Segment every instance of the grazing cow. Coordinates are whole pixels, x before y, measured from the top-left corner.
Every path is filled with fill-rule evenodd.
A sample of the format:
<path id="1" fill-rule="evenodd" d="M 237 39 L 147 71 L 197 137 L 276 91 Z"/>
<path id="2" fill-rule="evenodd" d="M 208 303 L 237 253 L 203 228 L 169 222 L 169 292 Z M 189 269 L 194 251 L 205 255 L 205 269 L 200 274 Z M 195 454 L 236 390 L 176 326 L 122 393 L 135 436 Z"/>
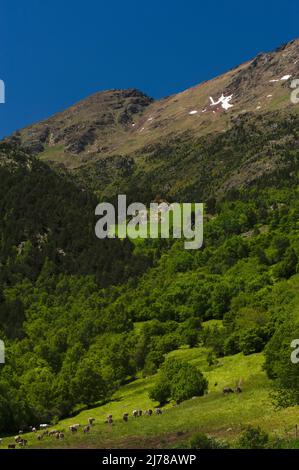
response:
<path id="1" fill-rule="evenodd" d="M 134 418 L 137 418 L 138 416 L 138 410 L 134 410 L 133 413 L 132 412 Z"/>
<path id="2" fill-rule="evenodd" d="M 49 428 L 49 424 L 40 424 L 39 427 L 40 430 Z"/>
<path id="3" fill-rule="evenodd" d="M 95 418 L 88 418 L 88 423 L 91 427 L 94 423 L 95 421 Z"/>
<path id="4" fill-rule="evenodd" d="M 142 410 L 139 410 L 138 412 L 138 416 L 141 417 L 142 415 Z"/>
<path id="5" fill-rule="evenodd" d="M 123 421 L 128 422 L 129 414 L 128 413 L 124 413 L 123 416 Z"/>
<path id="6" fill-rule="evenodd" d="M 32 432 L 36 433 L 37 431 L 38 430 L 34 427 L 32 427 Z"/>
<path id="7" fill-rule="evenodd" d="M 226 395 L 232 393 L 234 393 L 234 390 L 233 389 L 229 387 L 225 387 L 223 390 L 223 394 Z"/>
<path id="8" fill-rule="evenodd" d="M 238 393 L 242 393 L 242 390 L 240 386 L 238 386 L 235 388 L 235 392 Z"/>
<path id="9" fill-rule="evenodd" d="M 64 434 L 65 433 L 61 432 L 59 434 L 59 439 L 64 439 Z"/>
<path id="10" fill-rule="evenodd" d="M 16 448 L 16 444 L 8 444 L 8 449 L 15 449 Z"/>
<path id="11" fill-rule="evenodd" d="M 88 425 L 84 427 L 83 431 L 84 433 L 88 433 L 90 430 L 90 426 Z"/>
<path id="12" fill-rule="evenodd" d="M 17 437 L 16 435 L 14 439 L 16 443 L 19 443 L 21 441 L 21 437 L 18 435 Z"/>
<path id="13" fill-rule="evenodd" d="M 162 413 L 162 410 L 159 408 L 156 409 L 156 414 L 159 415 L 163 414 Z"/>
<path id="14" fill-rule="evenodd" d="M 26 446 L 28 442 L 26 439 L 22 439 L 19 441 L 19 445 L 24 447 L 25 446 Z"/>
<path id="15" fill-rule="evenodd" d="M 77 431 L 80 426 L 80 424 L 74 424 L 70 426 L 69 427 L 70 431 L 75 432 Z"/>
<path id="16" fill-rule="evenodd" d="M 113 424 L 113 415 L 111 414 L 110 413 L 107 417 L 107 418 L 105 422 L 109 424 Z"/>
<path id="17" fill-rule="evenodd" d="M 150 408 L 148 411 L 148 415 L 151 416 L 152 416 L 153 412 Z"/>

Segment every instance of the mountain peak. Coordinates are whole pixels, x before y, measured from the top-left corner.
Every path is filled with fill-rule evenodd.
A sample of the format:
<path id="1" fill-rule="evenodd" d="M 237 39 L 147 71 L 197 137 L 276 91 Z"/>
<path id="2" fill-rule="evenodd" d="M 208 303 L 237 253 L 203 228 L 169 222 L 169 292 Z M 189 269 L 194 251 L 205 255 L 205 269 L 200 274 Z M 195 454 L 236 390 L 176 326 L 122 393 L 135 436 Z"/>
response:
<path id="1" fill-rule="evenodd" d="M 246 113 L 261 114 L 278 110 L 282 112 L 292 107 L 290 100 L 290 79 L 299 77 L 299 40 L 295 39 L 273 51 L 259 54 L 253 59 L 211 80 L 200 84 L 175 95 L 156 101 L 135 88 L 106 90 L 98 92 L 75 104 L 66 110 L 40 123 L 28 127 L 13 136 L 29 150 L 47 160 L 63 162 L 67 166 L 73 168 L 93 159 L 100 159 L 109 155 L 128 155 L 170 136 L 182 134 L 187 131 L 197 137 L 213 132 L 223 132 L 232 126 L 238 116 Z"/>

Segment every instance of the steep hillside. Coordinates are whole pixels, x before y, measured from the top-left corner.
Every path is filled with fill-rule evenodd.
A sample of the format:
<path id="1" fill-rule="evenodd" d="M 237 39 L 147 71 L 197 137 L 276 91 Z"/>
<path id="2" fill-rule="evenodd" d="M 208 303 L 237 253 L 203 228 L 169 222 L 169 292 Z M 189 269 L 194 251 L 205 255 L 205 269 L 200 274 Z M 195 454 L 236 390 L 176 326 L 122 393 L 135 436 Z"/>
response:
<path id="1" fill-rule="evenodd" d="M 213 132 L 220 132 L 231 128 L 237 116 L 247 113 L 258 116 L 270 111 L 283 110 L 289 112 L 292 107 L 290 100 L 290 80 L 299 76 L 299 40 L 295 40 L 270 53 L 260 54 L 255 58 L 212 80 L 200 84 L 177 94 L 161 100 L 153 101 L 137 90 L 114 90 L 97 93 L 47 120 L 22 130 L 14 135 L 16 139 L 44 159 L 61 163 L 70 168 L 77 167 L 85 163 L 113 155 L 129 155 L 136 152 L 143 153 L 146 146 L 160 143 L 163 140 L 178 136 L 188 131 L 191 137 L 197 137 Z"/>
<path id="2" fill-rule="evenodd" d="M 297 59 L 299 44 L 298 39 L 271 53 L 263 54 L 220 77 L 160 101 L 153 101 L 136 90 L 114 90 L 96 94 L 48 120 L 20 131 L 0 145 L 0 337 L 6 344 L 6 363 L 0 366 L 0 433 L 6 435 L 47 422 L 55 424 L 84 410 L 78 422 L 97 405 L 97 419 L 102 420 L 102 411 L 115 410 L 116 424 L 110 427 L 99 421 L 88 437 L 90 447 L 99 446 L 99 435 L 105 446 L 150 445 L 156 434 L 164 439 L 163 446 L 182 444 L 177 433 L 198 430 L 219 434 L 231 427 L 235 435 L 227 440 L 233 443 L 243 424 L 257 424 L 283 432 L 285 418 L 295 425 L 294 409 L 276 414 L 271 400 L 283 407 L 299 404 L 299 371 L 290 360 L 290 343 L 299 333 L 299 239 L 298 234 L 299 106 L 290 102 L 290 80 L 299 76 Z M 129 200 L 149 202 L 158 195 L 170 201 L 201 201 L 205 203 L 204 244 L 201 250 L 183 250 L 182 240 L 139 240 L 134 244 L 129 240 L 96 240 L 94 210 L 99 199 L 114 201 L 120 192 L 126 193 Z M 146 417 L 127 425 L 120 420 L 133 402 L 122 398 L 134 388 L 144 407 L 160 405 L 168 412 L 153 418 L 153 424 L 163 417 L 159 433 Z M 45 446 L 84 445 L 78 432 L 78 438 L 67 436 L 64 441 L 45 440 Z M 221 394 L 223 387 L 237 385 L 244 390 L 229 396 Z M 184 409 L 195 417 L 192 423 Z M 264 409 L 270 413 L 268 417 L 261 416 Z M 32 446 L 44 445 L 30 440 Z M 120 436 L 122 429 L 128 441 Z"/>
<path id="3" fill-rule="evenodd" d="M 85 157 L 113 151 L 131 128 L 133 122 L 151 102 L 152 100 L 142 93 L 133 89 L 127 90 L 111 90 L 97 93 L 45 121 L 29 127 L 13 135 L 13 141 L 21 143 L 27 149 L 35 154 L 46 153 L 41 156 L 50 161 L 53 157 L 58 156 L 62 163 L 72 166 L 78 166 Z"/>
<path id="4" fill-rule="evenodd" d="M 57 271 L 72 274 L 95 274 L 100 285 L 115 284 L 138 272 L 143 264 L 147 265 L 146 258 L 141 262 L 133 256 L 133 246 L 126 240 L 123 244 L 118 240 L 97 240 L 94 233 L 94 212 L 97 202 L 94 196 L 76 186 L 73 177 L 65 173 L 58 174 L 45 164 L 18 147 L 5 144 L 0 144 L 0 247 L 1 281 L 11 283 L 24 276 L 34 279 L 38 276 L 46 260 L 53 262 Z M 127 265 L 130 259 L 131 268 Z"/>
<path id="5" fill-rule="evenodd" d="M 116 194 L 126 193 L 130 199 L 149 203 L 158 194 L 170 201 L 202 201 L 206 203 L 213 199 L 225 197 L 229 192 L 249 188 L 255 185 L 259 187 L 271 187 L 280 186 L 287 179 L 295 181 L 297 177 L 299 151 L 298 147 L 299 135 L 299 117 L 294 106 L 287 115 L 278 111 L 266 113 L 258 117 L 249 113 L 235 118 L 232 128 L 224 132 L 211 134 L 197 138 L 187 133 L 144 148 L 142 153 L 137 153 L 132 157 L 107 157 L 74 170 L 74 175 L 79 179 L 81 184 L 96 192 L 100 198 L 113 199 Z"/>

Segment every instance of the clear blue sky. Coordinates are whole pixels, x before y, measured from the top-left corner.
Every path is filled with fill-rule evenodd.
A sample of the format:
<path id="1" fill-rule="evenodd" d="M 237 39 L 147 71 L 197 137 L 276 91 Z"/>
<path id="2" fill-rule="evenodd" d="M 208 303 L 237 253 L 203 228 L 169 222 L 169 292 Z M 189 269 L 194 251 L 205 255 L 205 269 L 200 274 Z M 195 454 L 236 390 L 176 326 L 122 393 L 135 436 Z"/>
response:
<path id="1" fill-rule="evenodd" d="M 174 93 L 217 75 L 254 56 L 259 52 L 269 50 L 299 36 L 299 0 L 293 0 L 208 1 L 196 0 L 104 0 L 0 0 L 0 78 L 6 83 L 6 104 L 0 104 L 0 137 L 31 123 L 47 117 L 98 90 L 135 87 L 156 98 Z"/>

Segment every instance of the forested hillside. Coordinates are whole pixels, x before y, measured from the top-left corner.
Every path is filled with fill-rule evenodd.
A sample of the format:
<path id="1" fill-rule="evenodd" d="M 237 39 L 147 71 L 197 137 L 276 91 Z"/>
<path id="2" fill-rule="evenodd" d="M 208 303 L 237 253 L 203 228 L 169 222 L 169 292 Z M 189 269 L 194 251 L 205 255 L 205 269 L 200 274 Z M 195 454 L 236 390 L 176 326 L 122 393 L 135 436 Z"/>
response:
<path id="1" fill-rule="evenodd" d="M 288 333 L 296 330 L 288 322 L 298 322 L 292 301 L 298 289 L 298 192 L 296 176 L 298 170 L 296 150 L 285 152 L 284 160 L 295 176 L 281 174 L 279 188 L 267 188 L 267 179 L 261 180 L 259 186 L 232 192 L 224 198 L 215 196 L 205 223 L 204 248 L 195 252 L 183 250 L 182 242 L 146 240 L 136 245 L 116 240 L 99 241 L 92 237 L 94 198 L 86 191 L 80 192 L 70 177 L 57 174 L 32 157 L 28 158 L 21 150 L 2 147 L 2 180 L 8 184 L 1 186 L 1 208 L 6 217 L 1 219 L 1 334 L 7 346 L 7 362 L 1 369 L 1 432 L 14 431 L 20 427 L 65 416 L 80 406 L 88 406 L 108 399 L 121 384 L 134 378 L 136 374 L 151 375 L 162 365 L 165 353 L 187 344 L 193 347 L 202 344 L 210 350 L 207 360 L 213 362 L 220 356 L 242 352 L 246 355 L 262 351 L 266 345 L 269 351 L 281 324 L 288 323 Z M 223 319 L 223 326 L 201 329 L 201 322 L 210 319 Z M 270 376 L 276 378 L 278 368 L 272 361 L 279 358 L 271 353 L 267 362 Z M 137 331 L 132 327 L 135 321 L 146 323 Z M 139 282 L 132 280 L 139 273 Z"/>
<path id="2" fill-rule="evenodd" d="M 299 128 L 298 105 L 290 104 L 288 80 L 298 67 L 294 61 L 298 48 L 297 40 L 273 53 L 264 55 L 212 81 L 171 98 L 155 103 L 136 90 L 107 92 L 76 105 L 57 117 L 17 133 L 0 146 L 0 338 L 5 342 L 6 362 L 0 365 L 0 433 L 4 435 L 71 416 L 81 410 L 108 403 L 121 387 L 139 378 L 158 377 L 147 394 L 162 406 L 211 392 L 218 384 L 208 383 L 200 368 L 185 362 L 165 361 L 166 355 L 181 348 L 198 348 L 205 352 L 204 365 L 211 368 L 220 359 L 240 354 L 245 357 L 260 353 L 265 359 L 264 369 L 268 376 L 275 403 L 284 406 L 299 404 L 299 368 L 290 361 L 290 343 L 299 335 L 299 251 L 298 222 Z M 204 246 L 199 250 L 185 250 L 181 240 L 98 240 L 95 235 L 95 206 L 102 200 L 114 202 L 120 193 L 127 194 L 128 200 L 148 204 L 157 197 L 172 202 L 204 202 Z M 209 105 L 209 119 L 189 126 L 191 104 L 205 106 L 211 92 L 215 96 L 221 90 L 235 92 L 237 103 L 232 114 L 221 106 Z M 274 86 L 272 100 L 259 112 L 257 103 Z M 244 85 L 249 86 L 250 96 L 241 93 Z M 152 124 L 152 114 L 157 117 L 158 125 Z"/>

